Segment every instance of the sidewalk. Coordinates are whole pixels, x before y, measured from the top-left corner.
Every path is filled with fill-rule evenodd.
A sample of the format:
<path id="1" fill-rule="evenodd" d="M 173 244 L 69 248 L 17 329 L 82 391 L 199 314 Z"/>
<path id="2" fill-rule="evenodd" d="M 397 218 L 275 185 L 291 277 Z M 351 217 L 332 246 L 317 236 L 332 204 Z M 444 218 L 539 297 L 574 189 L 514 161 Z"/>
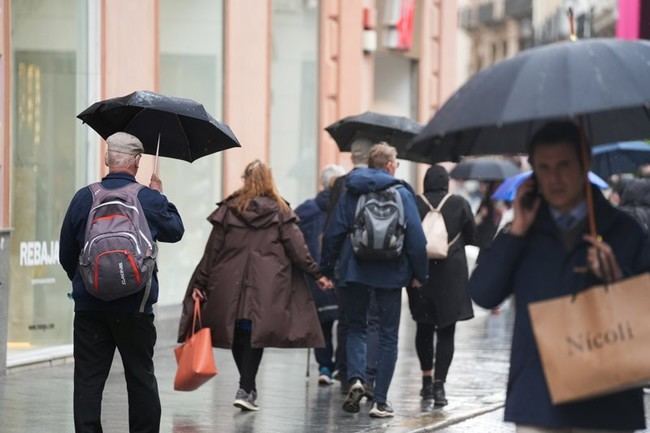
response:
<path id="1" fill-rule="evenodd" d="M 155 360 L 163 410 L 161 432 L 185 433 L 214 432 L 314 433 L 337 432 L 343 433 L 364 432 L 406 433 L 416 431 L 428 431 L 437 426 L 441 427 L 499 408 L 504 398 L 511 313 L 507 311 L 495 316 L 477 311 L 478 317 L 472 321 L 459 323 L 456 342 L 457 350 L 447 383 L 449 405 L 443 411 L 421 406 L 419 367 L 414 348 L 414 324 L 404 302 L 400 340 L 400 352 L 394 380 L 389 395 L 397 414 L 393 420 L 375 420 L 367 416 L 369 405 L 363 405 L 361 413 L 354 415 L 344 413 L 341 408 L 343 398 L 338 384 L 330 387 L 318 387 L 317 382 L 317 369 L 312 356 L 311 377 L 306 381 L 305 374 L 307 350 L 266 350 L 258 378 L 260 412 L 244 414 L 232 406 L 238 378 L 229 350 L 215 351 L 220 375 L 197 391 L 189 393 L 174 392 L 172 388 L 175 366 L 172 354 L 173 342 L 164 337 L 159 341 Z M 0 415 L 3 433 L 72 432 L 72 364 L 12 372 L 6 378 L 0 378 Z M 126 391 L 119 356 L 115 363 L 105 389 L 103 411 L 105 432 L 120 433 L 128 431 Z M 172 329 L 164 329 L 164 324 L 159 331 L 161 336 L 173 335 Z"/>

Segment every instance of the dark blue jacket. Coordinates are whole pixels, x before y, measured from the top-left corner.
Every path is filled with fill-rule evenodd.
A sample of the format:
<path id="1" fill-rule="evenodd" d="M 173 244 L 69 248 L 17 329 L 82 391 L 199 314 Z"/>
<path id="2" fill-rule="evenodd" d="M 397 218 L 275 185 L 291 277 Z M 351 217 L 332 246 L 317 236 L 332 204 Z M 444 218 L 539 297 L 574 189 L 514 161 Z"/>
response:
<path id="1" fill-rule="evenodd" d="M 88 293 L 85 288 L 78 270 L 79 255 L 83 247 L 87 219 L 92 205 L 92 197 L 89 187 L 84 187 L 77 192 L 70 203 L 61 228 L 59 257 L 61 263 L 72 283 L 73 288 L 72 295 L 75 302 L 75 311 L 108 311 L 137 312 L 140 306 L 143 294 L 139 293 L 110 302 L 101 301 Z M 154 240 L 164 242 L 178 242 L 182 237 L 184 230 L 181 218 L 175 206 L 167 200 L 165 196 L 149 188 L 145 187 L 140 190 L 138 197 L 148 222 Z M 102 186 L 108 189 L 116 189 L 136 180 L 132 175 L 125 173 L 109 173 L 102 181 Z M 150 295 L 145 307 L 145 313 L 152 313 L 152 305 L 158 300 L 158 284 L 157 273 L 154 272 Z"/>
<path id="2" fill-rule="evenodd" d="M 508 295 L 514 294 L 515 310 L 515 321 L 512 341 L 505 413 L 505 420 L 519 424 L 550 428 L 572 428 L 632 430 L 645 428 L 642 390 L 625 391 L 598 398 L 553 406 L 551 402 L 529 317 L 528 303 L 567 295 L 600 283 L 591 275 L 573 271 L 586 266 L 587 242 L 580 240 L 571 251 L 567 250 L 548 207 L 543 203 L 536 219 L 525 238 L 505 233 L 499 234 L 490 247 L 481 252 L 468 286 L 470 294 L 476 303 L 485 308 L 497 307 Z M 631 276 L 648 270 L 648 242 L 640 227 L 632 218 L 611 206 L 598 190 L 594 189 L 595 208 L 598 232 L 612 248 L 626 276 Z"/>
<path id="3" fill-rule="evenodd" d="M 332 219 L 329 223 L 324 236 L 321 263 L 321 270 L 323 274 L 336 279 L 340 287 L 352 284 L 360 284 L 376 288 L 396 289 L 407 286 L 413 277 L 423 283 L 427 281 L 428 263 L 426 255 L 426 241 L 422 228 L 413 192 L 407 184 L 395 178 L 384 171 L 370 168 L 358 168 L 347 175 L 346 182 L 346 191 L 338 202 Z M 403 202 L 406 227 L 404 252 L 398 261 L 358 261 L 352 250 L 349 234 L 353 226 L 356 207 L 360 195 L 385 189 L 396 185 Z"/>
<path id="4" fill-rule="evenodd" d="M 331 191 L 329 189 L 319 192 L 316 197 L 305 201 L 294 210 L 299 219 L 298 224 L 303 234 L 310 253 L 316 262 L 320 261 L 321 253 L 321 242 L 327 216 Z M 320 322 L 329 322 L 338 319 L 338 304 L 336 294 L 334 290 L 322 291 L 311 277 L 307 279 L 312 292 L 319 316 Z"/>

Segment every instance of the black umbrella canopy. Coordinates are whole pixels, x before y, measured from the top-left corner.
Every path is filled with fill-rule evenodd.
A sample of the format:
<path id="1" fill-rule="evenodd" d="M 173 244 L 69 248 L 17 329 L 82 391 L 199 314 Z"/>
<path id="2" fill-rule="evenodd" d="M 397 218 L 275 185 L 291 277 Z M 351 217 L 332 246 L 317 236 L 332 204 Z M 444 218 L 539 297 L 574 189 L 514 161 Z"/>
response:
<path id="1" fill-rule="evenodd" d="M 234 147 L 240 147 L 239 142 L 229 127 L 213 118 L 199 102 L 189 99 L 167 96 L 148 91 L 138 91 L 128 95 L 97 102 L 76 116 L 90 126 L 105 139 L 115 132 L 122 131 L 136 135 L 143 143 L 146 154 L 156 154 L 158 138 L 160 135 L 160 156 L 185 160 L 191 162 L 203 156 Z"/>
<path id="2" fill-rule="evenodd" d="M 550 120 L 581 118 L 584 125 L 588 140 L 592 145 L 650 137 L 650 42 L 609 39 L 591 39 L 575 42 L 563 42 L 526 50 L 513 58 L 501 62 L 475 75 L 447 101 L 410 145 L 409 152 L 430 162 L 457 161 L 464 155 L 513 154 L 526 152 L 526 145 L 538 127 Z"/>
<path id="3" fill-rule="evenodd" d="M 367 111 L 359 115 L 349 116 L 342 119 L 324 128 L 336 142 L 338 147 L 342 151 L 350 151 L 351 143 L 356 139 L 361 138 L 365 138 L 375 142 L 385 141 L 389 144 L 397 148 L 399 156 L 402 159 L 402 154 L 406 149 L 407 144 L 421 131 L 422 125 L 407 117 L 390 115 Z"/>
<path id="4" fill-rule="evenodd" d="M 477 158 L 466 158 L 454 167 L 450 173 L 450 176 L 455 179 L 464 180 L 491 181 L 501 181 L 507 178 L 518 174 L 520 170 L 514 163 L 506 159 L 485 157 Z"/>

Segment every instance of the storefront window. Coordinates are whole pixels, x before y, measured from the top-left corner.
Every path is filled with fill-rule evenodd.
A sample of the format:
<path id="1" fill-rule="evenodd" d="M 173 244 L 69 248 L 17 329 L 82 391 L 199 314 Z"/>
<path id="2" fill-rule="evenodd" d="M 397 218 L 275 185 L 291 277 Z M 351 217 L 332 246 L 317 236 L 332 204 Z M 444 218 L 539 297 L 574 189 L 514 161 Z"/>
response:
<path id="1" fill-rule="evenodd" d="M 60 226 L 69 202 L 76 189 L 86 183 L 88 175 L 86 160 L 88 144 L 82 125 L 75 117 L 87 104 L 88 80 L 87 54 L 88 14 L 85 0 L 51 0 L 43 1 L 13 0 L 12 5 L 13 82 L 13 120 L 12 219 L 14 230 L 11 244 L 9 330 L 9 357 L 15 350 L 39 348 L 71 343 L 73 304 L 67 294 L 71 291 L 69 280 L 60 266 L 58 258 Z"/>
<path id="2" fill-rule="evenodd" d="M 193 99 L 202 103 L 210 114 L 218 120 L 222 119 L 223 48 L 223 0 L 194 0 L 190 2 L 180 2 L 176 0 L 160 0 L 160 93 Z M 177 206 L 185 225 L 185 232 L 182 242 L 174 244 L 160 244 L 159 261 L 159 276 L 161 284 L 159 305 L 177 304 L 181 302 L 188 281 L 201 256 L 211 228 L 206 218 L 215 207 L 215 203 L 222 199 L 222 158 L 220 154 L 203 157 L 191 164 L 183 161 L 161 158 L 160 175 L 163 181 L 165 195 Z"/>
<path id="3" fill-rule="evenodd" d="M 271 166 L 281 193 L 294 207 L 304 200 L 313 196 L 317 189 L 316 179 L 317 161 L 317 100 L 318 84 L 317 80 L 318 56 L 318 2 L 297 0 L 272 1 L 272 49 L 271 96 Z"/>

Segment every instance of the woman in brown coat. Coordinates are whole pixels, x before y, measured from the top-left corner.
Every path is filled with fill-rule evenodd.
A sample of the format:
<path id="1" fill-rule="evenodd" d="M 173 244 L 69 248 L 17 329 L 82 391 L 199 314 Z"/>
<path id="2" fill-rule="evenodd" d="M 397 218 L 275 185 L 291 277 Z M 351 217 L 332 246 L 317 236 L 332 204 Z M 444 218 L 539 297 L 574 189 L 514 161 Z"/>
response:
<path id="1" fill-rule="evenodd" d="M 257 159 L 247 166 L 243 176 L 244 186 L 221 203 L 208 218 L 213 228 L 203 256 L 192 277 L 185 296 L 179 331 L 179 341 L 184 341 L 190 329 L 194 293 L 200 293 L 205 302 L 202 308 L 203 325 L 211 328 L 213 347 L 231 348 L 240 376 L 240 387 L 233 404 L 243 410 L 257 410 L 255 378 L 261 361 L 264 347 L 323 347 L 324 342 L 314 302 L 305 280 L 305 272 L 315 279 L 322 288 L 331 288 L 331 282 L 320 274 L 319 268 L 309 253 L 295 215 L 278 193 L 269 168 Z"/>

